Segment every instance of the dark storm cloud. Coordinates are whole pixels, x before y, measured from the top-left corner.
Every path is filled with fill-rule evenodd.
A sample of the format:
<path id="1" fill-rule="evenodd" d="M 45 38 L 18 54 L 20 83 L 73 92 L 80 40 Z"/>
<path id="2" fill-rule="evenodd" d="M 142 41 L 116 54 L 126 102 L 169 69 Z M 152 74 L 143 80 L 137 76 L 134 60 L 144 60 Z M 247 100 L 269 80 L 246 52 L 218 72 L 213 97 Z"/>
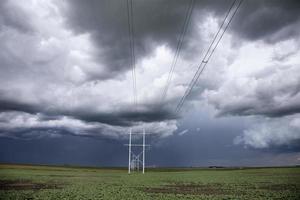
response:
<path id="1" fill-rule="evenodd" d="M 94 0 L 84 1 L 69 1 L 67 6 L 66 19 L 67 24 L 77 33 L 90 33 L 98 48 L 98 59 L 105 62 L 107 72 L 106 76 L 110 77 L 123 71 L 130 69 L 129 60 L 130 56 L 127 15 L 127 8 L 126 1 L 108 1 L 98 1 Z M 136 59 L 138 60 L 142 57 L 149 56 L 157 45 L 165 44 L 173 48 L 176 47 L 178 37 L 182 26 L 189 1 L 157 1 L 134 1 L 133 8 L 134 22 L 134 36 Z M 191 35 L 194 26 L 191 26 L 188 35 Z"/>
<path id="2" fill-rule="evenodd" d="M 157 122 L 178 119 L 170 109 L 162 108 L 154 102 L 147 105 L 142 103 L 137 111 L 132 108 L 126 100 L 119 108 L 114 108 L 117 102 L 109 103 L 112 99 L 106 97 L 105 93 L 118 95 L 118 88 L 108 84 L 101 85 L 101 81 L 105 81 L 109 78 L 113 79 L 117 75 L 124 75 L 126 70 L 130 70 L 129 61 L 130 56 L 127 18 L 126 1 L 82 1 L 68 1 L 66 7 L 62 6 L 57 16 L 62 15 L 65 21 L 59 26 L 49 30 L 51 20 L 46 22 L 36 21 L 28 16 L 32 14 L 29 9 L 27 13 L 17 6 L 11 6 L 6 0 L 0 3 L 0 16 L 1 29 L 5 34 L 1 34 L 0 43 L 3 50 L 0 54 L 1 69 L 0 111 L 20 111 L 37 115 L 42 113 L 43 117 L 39 116 L 42 121 L 50 121 L 54 118 L 65 116 L 85 122 L 93 122 L 126 127 L 139 122 Z M 134 29 L 136 56 L 137 62 L 152 55 L 155 48 L 160 45 L 165 45 L 171 48 L 174 54 L 189 1 L 156 0 L 152 1 L 134 1 Z M 293 1 L 276 1 L 272 3 L 264 1 L 245 1 L 242 7 L 232 24 L 233 32 L 243 38 L 251 40 L 261 39 L 268 40 L 268 35 L 276 35 L 280 32 L 280 38 L 290 38 L 290 34 L 284 34 L 289 26 L 294 24 L 298 21 L 297 4 L 292 6 Z M 202 37 L 200 28 L 210 15 L 217 17 L 220 22 L 232 1 L 196 1 L 191 23 L 188 29 L 181 55 L 189 54 L 199 58 L 199 51 L 195 51 L 203 48 Z M 224 113 L 245 115 L 259 113 L 277 116 L 299 112 L 296 108 L 287 106 L 271 109 L 262 110 L 271 97 L 264 98 L 262 94 L 268 94 L 268 88 L 254 95 L 262 101 L 255 101 L 251 108 L 246 101 L 235 105 L 237 107 L 220 106 Z M 95 46 L 96 53 L 75 48 L 71 45 L 77 42 L 78 38 L 65 43 L 66 38 L 60 36 L 71 30 L 80 38 L 84 33 L 92 37 L 91 45 Z M 98 65 L 86 64 L 84 57 L 95 57 Z M 93 79 L 107 79 L 99 81 L 101 86 L 97 89 L 97 83 L 92 87 L 86 86 Z M 31 35 L 32 24 L 42 29 Z M 274 13 L 281 13 L 283 18 L 272 17 Z M 53 15 L 52 21 L 59 23 L 60 19 Z M 79 77 L 79 81 L 69 81 L 68 77 L 74 78 Z M 82 46 L 91 44 L 82 39 Z M 193 95 L 191 100 L 198 99 L 199 95 Z M 52 15 L 53 13 L 47 10 L 46 14 Z M 266 27 L 264 32 L 259 26 Z M 70 33 L 67 37 L 74 37 Z M 104 64 L 104 71 L 100 68 Z M 225 101 L 222 95 L 221 102 Z M 169 101 L 165 104 L 174 104 Z M 101 90 L 102 94 L 96 93 Z M 76 58 L 67 57 L 71 55 Z M 252 13 L 257 13 L 257 17 Z M 101 107 L 102 102 L 105 106 Z M 170 66 L 161 66 L 167 68 Z"/>
<path id="3" fill-rule="evenodd" d="M 72 110 L 64 107 L 54 107 L 51 102 L 46 100 L 38 102 L 38 96 L 45 91 L 45 87 L 49 86 L 48 82 L 43 82 L 46 80 L 53 82 L 62 80 L 66 77 L 59 77 L 63 73 L 58 72 L 57 66 L 61 66 L 63 63 L 55 63 L 55 67 L 51 66 L 51 61 L 65 54 L 59 54 L 54 57 L 48 55 L 40 56 L 48 61 L 38 59 L 41 52 L 35 50 L 40 48 L 40 38 L 29 34 L 32 41 L 37 40 L 31 47 L 24 38 L 18 43 L 7 42 L 7 38 L 3 36 L 3 43 L 1 43 L 3 51 L 0 55 L 1 65 L 1 76 L 4 83 L 0 95 L 0 111 L 19 111 L 33 114 L 42 113 L 46 116 L 50 117 L 55 116 L 69 116 L 89 122 L 99 122 L 112 125 L 128 126 L 134 122 L 153 122 L 176 118 L 170 110 L 164 109 L 157 105 L 142 105 L 143 109 L 136 112 L 129 108 L 120 111 L 112 112 L 95 111 L 83 106 Z M 127 24 L 126 1 L 70 1 L 67 13 L 63 13 L 67 18 L 66 22 L 77 34 L 86 33 L 90 33 L 98 49 L 98 60 L 105 63 L 107 69 L 105 73 L 89 73 L 89 80 L 94 79 L 111 77 L 124 71 L 130 69 L 129 62 L 128 28 Z M 142 1 L 134 3 L 135 42 L 137 59 L 150 53 L 157 45 L 162 43 L 175 48 L 178 36 L 185 16 L 185 12 L 189 2 L 184 2 L 170 3 L 170 1 L 154 2 Z M 31 24 L 31 20 L 27 13 L 26 13 L 16 5 L 12 6 L 6 1 L 2 1 L 0 6 L 1 12 L 1 28 L 6 31 L 12 28 L 18 31 L 26 34 L 30 32 Z M 18 46 L 24 41 L 28 47 L 28 53 L 33 52 L 34 57 L 28 56 L 26 52 L 21 52 L 21 56 L 17 55 L 14 51 L 18 50 Z M 27 83 L 36 87 L 34 90 L 26 91 Z M 35 96 L 34 100 L 27 100 L 26 96 Z M 24 93 L 28 92 L 20 99 L 17 94 Z M 189 29 L 188 33 L 191 34 L 193 31 Z M 11 37 L 17 37 L 13 33 Z M 45 40 L 49 38 L 42 38 Z"/>
<path id="4" fill-rule="evenodd" d="M 36 113 L 40 111 L 41 110 L 39 106 L 37 106 L 27 103 L 20 102 L 8 100 L 3 99 L 2 100 L 0 95 L 0 112 L 7 111 L 20 111 L 30 113 Z M 0 94 L 1 95 L 1 92 Z"/>
<path id="5" fill-rule="evenodd" d="M 85 1 L 69 1 L 66 11 L 66 22 L 73 31 L 77 33 L 90 33 L 98 48 L 98 59 L 105 62 L 107 73 L 101 78 L 110 77 L 130 68 L 129 61 L 129 46 L 127 16 L 127 8 L 126 1 L 97 1 L 93 0 Z M 271 1 L 265 0 L 261 1 L 257 0 L 255 1 L 244 1 L 241 8 L 238 13 L 231 26 L 232 31 L 240 37 L 252 40 L 256 40 L 261 39 L 268 42 L 272 42 L 286 39 L 299 34 L 299 28 L 293 25 L 299 21 L 300 13 L 300 4 L 298 0 L 278 1 L 280 0 Z M 146 56 L 149 56 L 157 45 L 165 44 L 175 50 L 181 27 L 184 20 L 186 11 L 189 1 L 154 0 L 156 1 L 133 1 L 134 19 L 135 50 L 137 60 Z M 187 53 L 195 55 L 195 48 L 202 48 L 198 37 L 197 46 L 193 38 L 195 33 L 196 23 L 201 23 L 208 15 L 208 13 L 212 13 L 221 19 L 232 2 L 228 1 L 196 1 L 191 24 L 187 33 L 183 55 Z"/>
<path id="6" fill-rule="evenodd" d="M 29 33 L 33 31 L 33 28 L 25 13 L 20 9 L 17 7 L 12 7 L 9 0 L 4 0 L 0 2 L 0 31 L 4 29 L 6 28 L 4 27 L 11 27 L 21 32 L 24 32 Z"/>
<path id="7" fill-rule="evenodd" d="M 130 69 L 129 59 L 130 57 L 127 15 L 127 6 L 126 1 L 120 0 L 108 1 L 98 1 L 94 0 L 84 1 L 77 0 L 68 2 L 67 9 L 64 9 L 67 24 L 71 30 L 78 34 L 85 33 L 90 33 L 98 49 L 98 60 L 105 63 L 107 72 L 106 76 L 110 77 Z M 154 49 L 159 45 L 168 45 L 175 53 L 183 24 L 190 1 L 155 0 L 153 1 L 141 0 L 143 1 L 133 1 L 134 44 L 137 61 L 152 54 Z M 189 59 L 193 55 L 199 55 L 199 51 L 204 47 L 196 27 L 200 24 L 211 14 L 218 17 L 223 17 L 233 1 L 229 0 L 223 1 L 205 1 L 195 1 L 193 13 L 186 34 L 181 55 Z"/>
<path id="8" fill-rule="evenodd" d="M 129 62 L 129 46 L 126 1 L 117 0 L 113 1 L 94 1 L 96 0 L 82 1 L 77 0 L 73 1 L 69 1 L 63 14 L 69 27 L 77 34 L 87 33 L 91 35 L 98 49 L 98 60 L 105 63 L 107 72 L 104 74 L 90 74 L 92 79 L 111 77 L 124 71 L 130 69 Z M 138 60 L 145 56 L 149 56 L 157 45 L 165 44 L 174 49 L 175 49 L 186 11 L 189 1 L 154 0 L 156 1 L 134 1 L 134 17 L 136 56 Z M 291 37 L 299 33 L 298 28 L 294 26 L 290 30 L 288 27 L 299 21 L 299 15 L 300 3 L 296 0 L 279 1 L 279 0 L 270 1 L 266 0 L 260 1 L 247 1 L 245 0 L 237 16 L 231 26 L 234 32 L 240 36 L 251 40 L 262 39 L 269 41 L 273 39 L 283 39 Z M 196 1 L 191 24 L 187 33 L 186 42 L 186 47 L 192 48 L 190 42 L 195 42 L 192 37 L 195 31 L 195 23 L 199 23 L 210 12 L 221 18 L 232 1 Z M 2 1 L 0 6 L 1 12 L 0 22 L 5 26 L 11 26 L 15 27 L 19 30 L 25 32 L 31 30 L 30 20 L 25 20 L 26 16 L 21 9 L 9 7 L 7 1 Z M 191 53 L 192 49 L 184 49 Z M 278 37 L 274 36 L 278 33 Z"/>
<path id="9" fill-rule="evenodd" d="M 69 116 L 87 122 L 98 122 L 111 125 L 126 126 L 130 126 L 137 122 L 160 122 L 158 121 L 177 119 L 178 116 L 173 112 L 173 110 L 162 107 L 159 105 L 152 105 L 144 106 L 140 105 L 143 109 L 136 110 L 136 108 L 130 107 L 128 109 L 112 112 L 96 112 L 85 107 L 81 109 L 75 109 L 71 110 L 60 108 L 50 108 L 47 106 L 42 107 L 38 105 L 27 103 L 21 101 L 1 99 L 0 95 L 0 112 L 11 111 L 16 111 L 28 113 L 33 114 L 40 114 L 41 119 L 45 120 L 54 119 L 61 116 Z"/>
<path id="10" fill-rule="evenodd" d="M 77 34 L 86 33 L 90 34 L 98 50 L 98 58 L 99 62 L 104 62 L 107 71 L 103 73 L 89 73 L 90 79 L 104 78 L 111 77 L 124 71 L 130 69 L 129 62 L 129 46 L 126 1 L 70 1 L 67 6 L 66 13 L 62 13 L 66 18 L 66 22 L 71 29 Z M 136 56 L 138 61 L 141 57 L 149 56 L 157 45 L 165 44 L 174 49 L 176 48 L 178 38 L 185 16 L 189 1 L 134 1 L 134 16 L 135 38 Z M 11 89 L 8 96 L 6 91 L 0 95 L 1 104 L 0 111 L 20 111 L 33 114 L 42 113 L 46 116 L 69 116 L 89 122 L 99 122 L 112 125 L 128 126 L 134 122 L 155 122 L 167 119 L 177 119 L 171 110 L 162 108 L 158 105 L 141 105 L 142 109 L 135 112 L 130 107 L 120 111 L 110 112 L 96 111 L 87 106 L 71 109 L 64 107 L 58 107 L 52 106 L 52 102 L 45 101 L 37 102 L 31 102 L 18 97 L 14 94 L 25 91 L 19 85 L 17 90 Z M 0 53 L 3 80 L 9 80 L 11 85 L 18 82 L 23 82 L 26 84 L 29 80 L 34 80 L 34 85 L 41 85 L 37 89 L 29 92 L 28 96 L 35 95 L 44 90 L 43 86 L 47 87 L 49 83 L 44 84 L 43 80 L 63 79 L 54 67 L 50 67 L 51 55 L 41 56 L 47 58 L 47 64 L 34 57 L 26 59 L 20 58 L 14 55 L 14 52 L 7 48 L 10 44 L 4 47 L 7 51 Z M 3 2 L 1 7 L 4 12 L 2 12 L 3 23 L 8 24 L 12 27 L 17 27 L 20 32 L 27 32 L 30 22 L 30 18 L 24 14 L 22 10 L 15 6 L 8 9 L 7 5 Z M 195 17 L 199 16 L 198 9 L 207 9 L 207 5 L 213 7 L 218 4 L 214 3 L 210 4 L 207 1 L 203 2 L 196 2 L 194 14 L 186 38 L 188 44 L 189 38 L 195 31 L 195 23 L 200 20 Z M 224 6 L 216 6 L 216 11 L 223 10 Z M 35 49 L 39 46 L 35 45 L 31 48 Z M 54 66 L 60 66 L 61 62 Z M 43 68 L 37 66 L 48 66 Z M 40 51 L 35 53 L 39 55 Z"/>
<path id="11" fill-rule="evenodd" d="M 242 105 L 238 105 L 230 107 L 224 108 L 222 108 L 222 110 L 219 114 L 219 116 L 230 115 L 250 116 L 253 115 L 261 115 L 269 117 L 281 117 L 295 114 L 300 113 L 300 104 L 296 102 L 292 105 L 287 105 L 283 107 L 277 106 L 267 106 L 268 102 L 266 99 L 266 102 L 260 102 L 261 104 L 265 104 L 266 107 L 257 107 L 254 102 L 254 104 L 249 104 L 245 102 L 244 103 L 246 104 Z"/>
<path id="12" fill-rule="evenodd" d="M 77 111 L 79 112 L 75 112 L 70 116 L 89 122 L 99 122 L 112 125 L 126 126 L 130 126 L 136 122 L 160 122 L 158 121 L 177 119 L 177 117 L 175 113 L 171 110 L 164 109 L 159 106 L 154 107 L 152 105 L 152 109 L 140 110 L 141 111 L 137 110 L 135 112 L 131 111 L 135 109 L 135 108 L 130 109 L 132 110 L 126 110 L 118 112 L 111 113 L 99 113 L 83 112 Z"/>
<path id="13" fill-rule="evenodd" d="M 257 40 L 261 39 L 265 41 L 270 43 L 279 41 L 291 38 L 295 36 L 299 35 L 300 6 L 300 1 L 296 0 L 253 0 L 249 1 L 245 0 L 239 12 L 239 13 L 231 27 L 236 34 L 241 37 L 251 40 Z"/>

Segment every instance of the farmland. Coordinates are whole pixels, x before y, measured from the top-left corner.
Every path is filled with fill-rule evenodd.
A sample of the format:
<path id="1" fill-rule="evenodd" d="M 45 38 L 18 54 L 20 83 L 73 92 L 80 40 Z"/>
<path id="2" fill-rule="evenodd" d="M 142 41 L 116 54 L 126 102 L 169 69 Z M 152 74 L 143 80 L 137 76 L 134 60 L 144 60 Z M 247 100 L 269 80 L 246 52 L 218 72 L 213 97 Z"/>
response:
<path id="1" fill-rule="evenodd" d="M 128 175 L 126 169 L 110 168 L 112 169 L 44 166 L 18 165 L 10 165 L 2 164 L 0 167 L 0 199 L 75 199 L 88 199 L 92 200 L 97 199 L 169 199 L 264 199 L 300 199 L 300 168 L 295 167 L 283 168 L 259 168 L 237 169 L 154 169 L 146 172 L 146 174 L 135 173 Z"/>

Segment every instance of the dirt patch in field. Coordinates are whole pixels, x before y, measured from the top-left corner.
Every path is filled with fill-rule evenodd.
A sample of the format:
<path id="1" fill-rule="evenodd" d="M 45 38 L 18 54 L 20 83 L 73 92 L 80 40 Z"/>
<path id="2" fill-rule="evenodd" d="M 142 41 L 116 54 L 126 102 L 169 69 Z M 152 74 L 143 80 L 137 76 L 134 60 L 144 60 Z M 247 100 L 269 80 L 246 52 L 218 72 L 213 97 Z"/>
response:
<path id="1" fill-rule="evenodd" d="M 51 174 L 49 175 L 38 175 L 36 176 L 51 177 L 69 177 L 67 178 L 71 177 L 69 178 L 74 178 L 81 177 L 79 178 L 84 177 L 95 177 L 91 175 L 68 175 L 60 174 L 62 175 L 56 174 Z"/>
<path id="2" fill-rule="evenodd" d="M 292 184 L 271 184 L 269 185 L 259 186 L 259 189 L 261 189 L 273 191 L 296 191 L 300 189 L 299 187 L 296 186 L 298 185 Z"/>
<path id="3" fill-rule="evenodd" d="M 145 188 L 141 189 L 145 192 L 150 193 L 161 193 L 176 194 L 180 194 L 201 195 L 229 195 L 234 193 L 231 190 L 223 188 L 221 184 L 182 184 L 177 183 L 177 184 L 166 185 L 161 187 L 157 187 Z"/>
<path id="4" fill-rule="evenodd" d="M 32 190 L 51 189 L 61 189 L 63 188 L 63 184 L 51 183 L 35 183 L 28 180 L 0 180 L 0 190 Z"/>
<path id="5" fill-rule="evenodd" d="M 141 188 L 141 190 L 147 193 L 154 193 L 173 194 L 196 195 L 245 195 L 248 191 L 267 190 L 275 192 L 292 191 L 299 191 L 299 186 L 292 184 L 274 184 L 256 185 L 258 186 L 245 184 L 233 185 L 225 185 L 218 183 L 210 184 L 188 183 L 189 184 L 181 183 L 176 183 L 172 184 L 165 185 L 158 187 L 151 187 Z"/>

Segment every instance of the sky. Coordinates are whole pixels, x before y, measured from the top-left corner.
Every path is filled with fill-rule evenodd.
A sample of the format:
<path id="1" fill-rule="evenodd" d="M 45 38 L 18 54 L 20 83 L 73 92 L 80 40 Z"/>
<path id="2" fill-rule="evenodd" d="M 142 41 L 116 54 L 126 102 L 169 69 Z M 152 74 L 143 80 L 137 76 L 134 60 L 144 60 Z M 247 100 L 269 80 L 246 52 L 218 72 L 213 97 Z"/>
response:
<path id="1" fill-rule="evenodd" d="M 152 146 L 146 150 L 146 166 L 208 166 L 213 165 L 236 166 L 250 166 L 293 165 L 300 164 L 300 2 L 296 0 L 243 0 L 220 42 L 179 112 L 176 112 L 176 107 L 186 90 L 232 3 L 238 4 L 240 0 L 185 0 L 132 0 L 132 34 L 129 33 L 127 0 L 65 0 L 2 0 L 0 7 L 0 162 L 19 163 L 82 165 L 99 166 L 126 166 L 128 153 L 126 146 L 130 128 L 134 134 L 134 142 L 140 142 L 142 130 L 146 130 L 146 142 Z M 136 89 L 134 93 L 130 34 L 134 42 Z M 188 9 L 192 5 L 192 10 L 183 40 L 180 39 Z M 172 66 L 178 47 L 178 41 L 182 41 L 177 60 Z M 173 65 L 173 72 L 168 86 L 168 78 Z M 168 89 L 164 96 L 166 85 Z"/>

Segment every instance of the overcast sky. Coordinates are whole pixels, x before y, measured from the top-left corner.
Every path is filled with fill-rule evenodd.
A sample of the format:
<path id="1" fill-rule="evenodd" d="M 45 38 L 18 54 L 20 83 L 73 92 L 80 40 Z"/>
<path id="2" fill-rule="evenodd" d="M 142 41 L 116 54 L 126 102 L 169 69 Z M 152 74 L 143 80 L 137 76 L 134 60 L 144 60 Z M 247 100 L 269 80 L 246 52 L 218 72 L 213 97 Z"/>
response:
<path id="1" fill-rule="evenodd" d="M 127 140 L 130 127 L 134 133 L 140 133 L 145 127 L 148 141 L 152 146 L 147 153 L 147 165 L 170 166 L 246 165 L 287 165 L 300 164 L 300 2 L 296 0 L 244 0 L 214 53 L 179 113 L 174 110 L 201 62 L 206 50 L 220 26 L 233 0 L 196 0 L 166 97 L 162 102 L 162 97 L 187 12 L 191 0 L 133 0 L 133 20 L 137 94 L 137 106 L 133 104 L 132 72 L 126 0 L 85 1 L 75 0 L 62 1 L 58 0 L 2 0 L 0 6 L 0 162 L 9 162 L 119 166 L 126 165 L 126 149 L 123 145 Z"/>

